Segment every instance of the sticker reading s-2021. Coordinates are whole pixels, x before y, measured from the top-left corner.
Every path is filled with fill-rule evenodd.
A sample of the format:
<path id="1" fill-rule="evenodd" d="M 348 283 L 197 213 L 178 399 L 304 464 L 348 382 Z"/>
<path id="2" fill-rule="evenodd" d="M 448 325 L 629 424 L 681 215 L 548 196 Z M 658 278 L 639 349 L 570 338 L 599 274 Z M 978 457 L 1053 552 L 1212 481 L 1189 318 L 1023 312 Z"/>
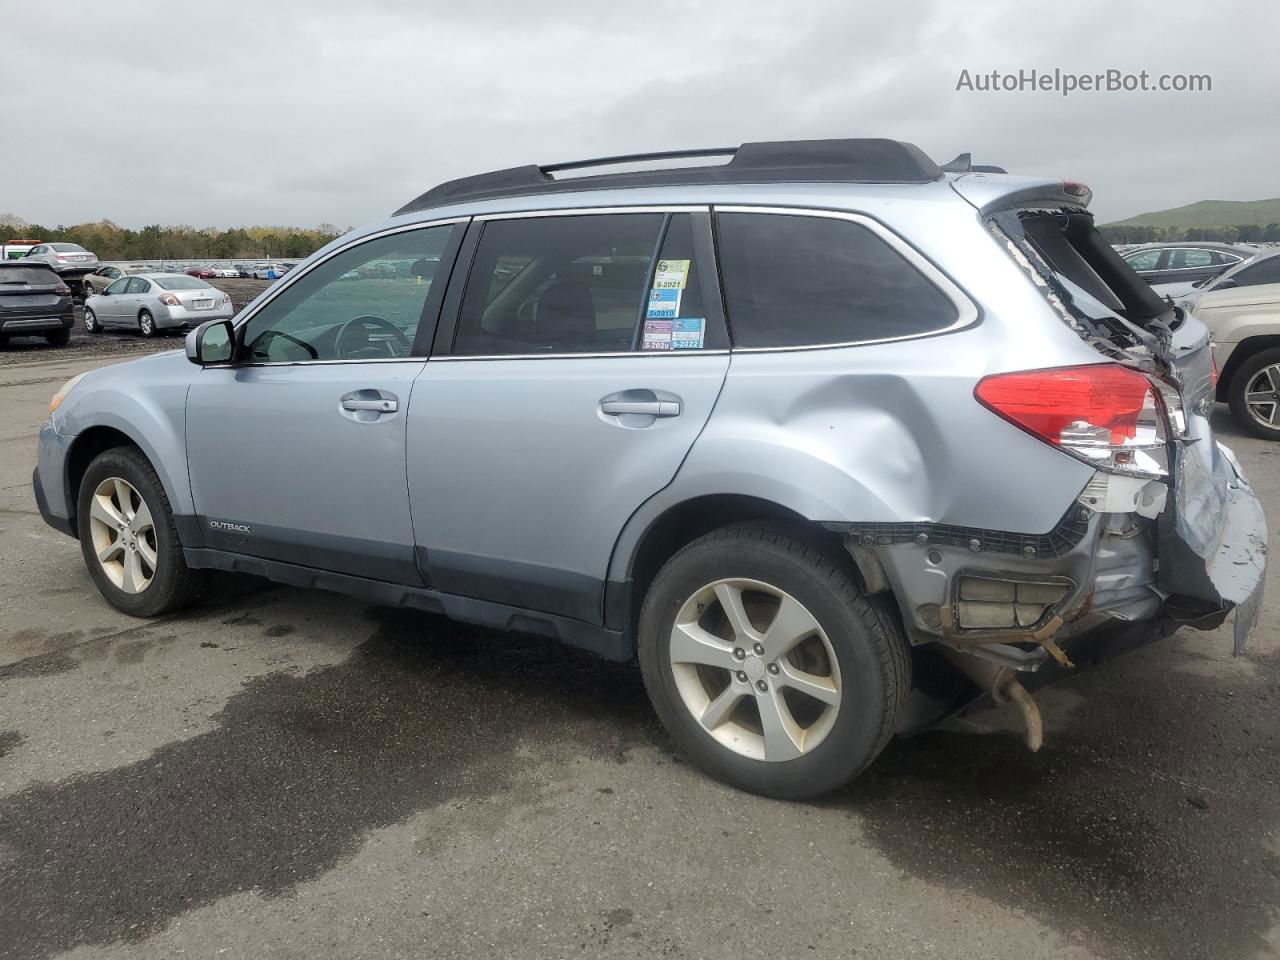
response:
<path id="1" fill-rule="evenodd" d="M 681 290 L 686 288 L 691 261 L 687 259 L 681 260 L 659 260 L 654 278 L 653 289 L 672 289 Z"/>

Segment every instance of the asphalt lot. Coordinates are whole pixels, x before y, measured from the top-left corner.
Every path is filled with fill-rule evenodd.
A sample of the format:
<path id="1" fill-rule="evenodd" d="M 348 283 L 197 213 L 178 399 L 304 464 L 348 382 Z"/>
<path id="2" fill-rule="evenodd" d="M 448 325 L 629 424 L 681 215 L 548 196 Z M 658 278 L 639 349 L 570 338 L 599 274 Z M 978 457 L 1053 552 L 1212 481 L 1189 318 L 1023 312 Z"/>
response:
<path id="1" fill-rule="evenodd" d="M 1119 957 L 1242 958 L 1280 955 L 1280 619 L 1275 570 L 1249 656 L 1233 660 L 1229 632 L 1187 633 L 1041 693 L 1047 746 L 1036 756 L 1022 750 L 1015 717 L 986 709 L 889 748 L 873 769 L 844 792 L 815 804 L 784 804 L 739 793 L 706 779 L 680 759 L 650 713 L 637 672 L 547 643 L 244 579 L 223 579 L 199 609 L 161 621 L 134 621 L 109 609 L 92 588 L 75 543 L 42 524 L 29 491 L 36 431 L 60 382 L 106 357 L 76 347 L 0 354 L 0 916 L 0 957 L 296 957 Z M 1239 437 L 1224 415 L 1219 420 L 1280 528 L 1280 446 Z"/>

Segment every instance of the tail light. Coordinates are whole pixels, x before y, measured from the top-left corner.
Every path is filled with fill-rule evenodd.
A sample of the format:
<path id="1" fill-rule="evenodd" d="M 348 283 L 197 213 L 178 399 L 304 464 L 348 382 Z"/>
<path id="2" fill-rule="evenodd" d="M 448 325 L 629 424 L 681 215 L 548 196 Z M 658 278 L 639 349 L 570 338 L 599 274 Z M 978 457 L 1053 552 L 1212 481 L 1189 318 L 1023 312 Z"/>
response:
<path id="1" fill-rule="evenodd" d="M 990 410 L 1034 436 L 1099 469 L 1134 476 L 1154 478 L 1168 475 L 1167 444 L 1170 426 L 1164 404 L 1178 402 L 1176 392 L 1158 389 L 1146 375 L 1126 367 L 1111 363 L 991 375 L 978 382 L 974 396 Z"/>
<path id="2" fill-rule="evenodd" d="M 69 296 L 72 292 L 70 287 L 64 284 L 60 284 L 54 288 L 54 293 L 59 296 Z"/>
<path id="3" fill-rule="evenodd" d="M 177 306 L 181 305 L 181 302 L 177 296 L 171 293 L 166 293 L 159 296 L 158 298 L 160 302 L 170 306 Z"/>
<path id="4" fill-rule="evenodd" d="M 229 294 L 224 293 L 221 300 L 222 304 L 227 305 L 231 305 L 231 298 Z"/>

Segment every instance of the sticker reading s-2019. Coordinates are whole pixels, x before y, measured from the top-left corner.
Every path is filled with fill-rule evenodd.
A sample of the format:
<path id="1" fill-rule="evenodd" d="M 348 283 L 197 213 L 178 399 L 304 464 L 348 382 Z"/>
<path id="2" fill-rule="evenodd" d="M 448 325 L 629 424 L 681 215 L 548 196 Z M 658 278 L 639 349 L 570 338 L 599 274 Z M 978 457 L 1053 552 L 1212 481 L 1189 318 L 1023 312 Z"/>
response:
<path id="1" fill-rule="evenodd" d="M 650 292 L 646 316 L 650 319 L 673 319 L 678 315 L 682 294 L 682 290 L 678 288 L 662 289 L 655 288 Z"/>

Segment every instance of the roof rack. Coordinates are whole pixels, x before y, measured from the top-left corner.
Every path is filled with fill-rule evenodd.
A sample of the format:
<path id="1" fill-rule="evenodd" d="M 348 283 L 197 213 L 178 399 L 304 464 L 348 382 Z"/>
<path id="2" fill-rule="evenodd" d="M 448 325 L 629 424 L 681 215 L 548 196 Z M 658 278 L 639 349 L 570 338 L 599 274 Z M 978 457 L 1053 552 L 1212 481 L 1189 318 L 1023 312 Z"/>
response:
<path id="1" fill-rule="evenodd" d="M 544 165 L 525 165 L 454 180 L 435 186 L 396 211 L 397 215 L 464 201 L 544 193 L 641 186 L 783 182 L 925 183 L 939 179 L 943 171 L 915 145 L 897 140 L 866 138 L 743 143 L 740 147 L 711 148 L 625 155 Z M 724 164 L 605 174 L 556 179 L 552 173 L 621 164 L 667 160 L 703 158 L 720 156 L 732 157 Z"/>

